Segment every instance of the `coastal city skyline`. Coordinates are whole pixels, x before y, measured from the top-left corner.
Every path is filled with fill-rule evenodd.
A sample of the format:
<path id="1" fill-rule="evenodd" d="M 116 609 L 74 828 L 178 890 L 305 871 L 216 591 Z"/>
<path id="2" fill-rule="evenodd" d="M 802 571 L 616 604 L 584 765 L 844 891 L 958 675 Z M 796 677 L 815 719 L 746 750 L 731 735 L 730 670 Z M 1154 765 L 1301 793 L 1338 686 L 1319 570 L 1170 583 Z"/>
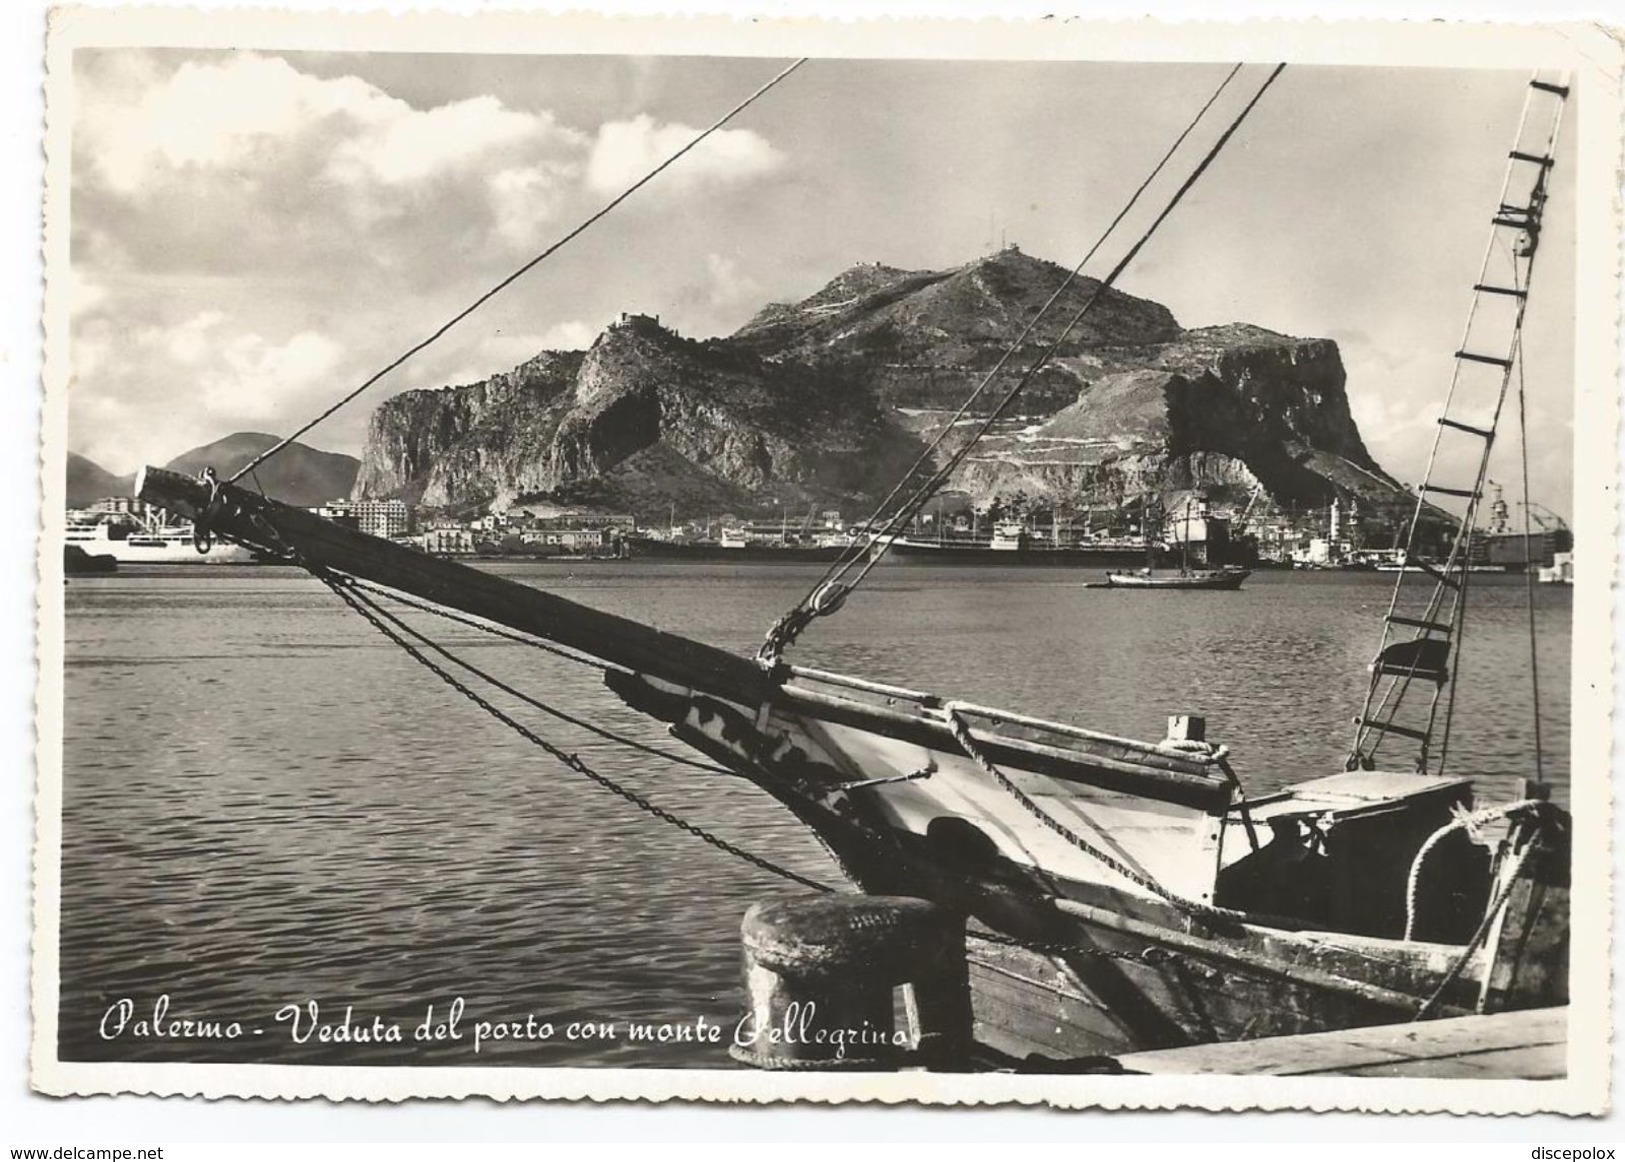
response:
<path id="1" fill-rule="evenodd" d="M 70 447 L 119 474 L 237 431 L 289 432 L 782 67 L 781 61 L 617 58 L 458 57 L 458 68 L 413 69 L 414 58 L 388 54 L 282 54 L 124 50 L 78 54 Z M 907 269 L 956 266 L 1009 243 L 1067 266 L 1074 263 L 1228 66 L 813 62 L 623 208 L 616 235 L 592 233 L 307 438 L 307 445 L 358 455 L 368 413 L 400 390 L 471 382 L 505 371 L 544 348 L 584 348 L 621 309 L 657 310 L 688 336 L 731 334 L 766 303 L 804 298 L 848 266 L 876 261 Z M 1118 284 L 1125 292 L 1165 304 L 1185 328 L 1239 321 L 1340 344 L 1353 416 L 1376 461 L 1403 482 L 1418 479 L 1483 234 L 1474 208 L 1491 200 L 1523 79 L 1513 73 L 1303 68 L 1289 71 L 1220 163 Z M 1541 400 L 1531 419 L 1531 498 L 1567 516 L 1571 506 L 1572 224 L 1555 213 L 1526 335 L 1528 381 Z M 194 384 L 198 406 L 157 421 L 177 381 Z M 1057 109 L 1089 109 L 1093 115 L 1057 126 Z M 1555 197 L 1568 195 L 1560 154 Z M 1406 117 L 1418 101 L 1437 116 Z"/>

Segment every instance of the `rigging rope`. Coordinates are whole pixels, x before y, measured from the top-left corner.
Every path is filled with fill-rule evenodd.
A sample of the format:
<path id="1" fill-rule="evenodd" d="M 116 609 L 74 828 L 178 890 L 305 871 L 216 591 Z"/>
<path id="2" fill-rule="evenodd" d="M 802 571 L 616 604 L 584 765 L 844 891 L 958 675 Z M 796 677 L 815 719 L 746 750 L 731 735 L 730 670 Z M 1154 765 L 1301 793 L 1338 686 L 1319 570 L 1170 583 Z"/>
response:
<path id="1" fill-rule="evenodd" d="M 520 690 L 460 657 L 409 624 L 372 603 L 372 608 L 399 630 L 409 635 L 424 646 L 506 694 L 553 717 L 577 726 L 604 739 L 669 762 L 716 774 L 734 775 L 728 768 L 665 751 L 612 731 L 552 706 Z M 394 596 L 385 589 L 384 596 Z"/>
<path id="2" fill-rule="evenodd" d="M 808 58 L 799 58 L 575 227 L 485 292 L 434 331 L 296 431 L 252 459 L 228 479 L 235 481 L 334 414 L 383 378 L 432 344 L 498 294 L 595 224 L 649 182 L 720 129 L 804 64 Z"/>
<path id="3" fill-rule="evenodd" d="M 1533 710 L 1533 732 L 1536 785 L 1544 785 L 1542 726 L 1535 601 L 1535 567 L 1532 550 L 1528 450 L 1525 402 L 1526 396 L 1522 345 L 1519 341 L 1517 403 L 1524 516 L 1524 566 Z"/>
<path id="4" fill-rule="evenodd" d="M 1522 812 L 1534 812 L 1538 821 L 1540 812 L 1549 808 L 1550 804 L 1544 800 L 1529 798 L 1485 808 L 1475 812 L 1460 815 L 1431 834 L 1414 856 L 1407 880 L 1406 897 L 1406 919 L 1402 937 L 1406 942 L 1414 939 L 1421 871 L 1428 856 L 1443 839 L 1458 830 L 1475 830 L 1487 823 Z"/>
<path id="5" fill-rule="evenodd" d="M 1521 874 L 1523 866 L 1536 846 L 1532 842 L 1516 854 L 1502 887 L 1486 912 L 1480 924 L 1458 958 L 1454 962 L 1434 990 L 1423 1002 L 1411 1020 L 1418 1021 L 1425 1019 L 1448 989 L 1466 968 L 1495 921 L 1506 906 Z"/>
<path id="6" fill-rule="evenodd" d="M 783 653 L 816 618 L 835 612 L 882 559 L 895 532 L 935 494 L 1026 387 L 1039 374 L 1092 307 L 1126 269 L 1220 153 L 1287 65 L 1277 65 L 1176 191 L 1143 234 L 1090 293 L 1089 297 L 1020 377 L 964 444 L 950 457 L 948 463 L 931 474 L 878 534 L 873 531 L 860 553 L 831 567 L 803 600 L 778 620 L 769 632 L 757 658 L 768 669 L 778 666 Z M 1233 69 L 1124 208 L 1095 245 L 1097 250 L 1218 97 L 1235 73 Z M 1018 349 L 1021 341 L 1038 322 L 1036 317 L 975 392 L 979 394 Z M 924 453 L 922 461 L 954 430 L 950 423 Z M 895 496 L 915 469 L 911 468 L 890 496 Z M 1059 290 L 1040 312 L 1040 317 L 1060 296 Z M 843 579 L 855 568 L 858 574 L 849 583 Z M 1082 267 L 1081 261 L 1068 280 L 1075 278 Z"/>
<path id="7" fill-rule="evenodd" d="M 495 625 L 429 603 L 416 600 L 396 591 L 372 584 L 351 576 L 348 581 L 350 585 L 426 613 L 475 629 L 493 636 L 531 647 L 574 663 L 603 672 L 612 671 L 631 673 L 623 668 L 593 657 Z"/>
<path id="8" fill-rule="evenodd" d="M 363 594 L 346 585 L 336 574 L 319 567 L 310 567 L 310 571 L 337 596 L 394 644 L 447 685 L 523 738 L 540 748 L 568 768 L 655 818 L 759 869 L 817 891 L 830 892 L 834 889 L 739 847 L 703 828 L 677 816 L 616 781 L 594 770 L 576 754 L 563 750 L 497 707 L 428 656 L 389 623 L 393 618 Z"/>

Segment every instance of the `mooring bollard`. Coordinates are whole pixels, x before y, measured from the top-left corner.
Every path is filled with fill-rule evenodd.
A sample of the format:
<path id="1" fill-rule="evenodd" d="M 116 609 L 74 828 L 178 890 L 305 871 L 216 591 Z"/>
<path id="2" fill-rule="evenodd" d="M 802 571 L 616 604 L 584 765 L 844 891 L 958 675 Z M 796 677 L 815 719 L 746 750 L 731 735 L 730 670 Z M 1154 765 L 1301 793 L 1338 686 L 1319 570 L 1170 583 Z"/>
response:
<path id="1" fill-rule="evenodd" d="M 742 923 L 743 963 L 748 1010 L 736 1030 L 731 1054 L 738 1060 L 763 1069 L 844 1070 L 892 1070 L 915 1065 L 944 1070 L 965 1067 L 971 1045 L 971 1018 L 963 916 L 924 900 L 906 897 L 831 895 L 751 906 Z M 908 1029 L 897 1027 L 894 990 L 903 987 Z"/>

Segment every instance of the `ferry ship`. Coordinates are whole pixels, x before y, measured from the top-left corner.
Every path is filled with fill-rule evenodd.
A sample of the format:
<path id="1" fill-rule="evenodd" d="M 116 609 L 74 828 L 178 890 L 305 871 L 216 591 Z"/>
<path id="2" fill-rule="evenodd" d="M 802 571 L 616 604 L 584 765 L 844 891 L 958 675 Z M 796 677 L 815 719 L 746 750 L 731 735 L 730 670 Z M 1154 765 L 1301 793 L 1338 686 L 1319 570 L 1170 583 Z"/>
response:
<path id="1" fill-rule="evenodd" d="M 64 532 L 64 545 L 77 547 L 91 556 L 110 556 L 120 564 L 250 564 L 258 560 L 254 554 L 242 546 L 221 542 L 215 543 L 205 552 L 200 553 L 194 543 L 191 523 L 165 524 L 154 521 L 135 523 L 101 514 L 91 517 L 70 520 Z"/>

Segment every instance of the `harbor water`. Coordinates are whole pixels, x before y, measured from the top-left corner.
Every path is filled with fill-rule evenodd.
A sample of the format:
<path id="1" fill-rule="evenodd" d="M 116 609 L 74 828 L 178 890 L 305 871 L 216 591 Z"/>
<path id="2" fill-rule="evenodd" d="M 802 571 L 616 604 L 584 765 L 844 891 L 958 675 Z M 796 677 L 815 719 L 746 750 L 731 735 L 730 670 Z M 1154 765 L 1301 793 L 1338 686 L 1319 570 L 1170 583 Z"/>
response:
<path id="1" fill-rule="evenodd" d="M 739 1009 L 738 922 L 751 902 L 805 890 L 731 858 L 591 784 L 481 711 L 378 634 L 315 581 L 294 569 L 181 567 L 77 579 L 66 589 L 60 1046 L 64 1059 L 528 1066 L 614 1065 L 723 1068 Z M 1062 571 L 887 565 L 836 615 L 812 626 L 794 660 L 1140 738 L 1159 739 L 1169 713 L 1203 714 L 1251 794 L 1342 770 L 1393 577 L 1358 573 L 1256 573 L 1240 592 L 1189 594 L 1083 589 L 1086 576 Z M 745 654 L 820 574 L 819 566 L 536 562 L 490 566 L 507 577 Z M 1479 802 L 1505 800 L 1536 768 L 1525 586 L 1522 577 L 1474 576 L 1470 629 L 1459 657 L 1449 769 L 1478 779 Z M 496 694 L 491 699 L 551 741 L 667 809 L 811 878 L 834 884 L 840 873 L 791 815 L 745 782 L 628 750 Z M 416 613 L 411 621 L 490 672 L 562 710 L 675 753 L 682 747 L 613 697 L 592 669 Z M 1545 775 L 1558 802 L 1568 801 L 1570 592 L 1536 587 Z M 218 1022 L 220 1036 L 134 1035 L 166 996 L 165 1019 Z M 374 1042 L 355 1035 L 391 1026 L 403 1040 Z M 720 1044 L 703 1039 L 708 1024 L 725 1028 Z"/>

